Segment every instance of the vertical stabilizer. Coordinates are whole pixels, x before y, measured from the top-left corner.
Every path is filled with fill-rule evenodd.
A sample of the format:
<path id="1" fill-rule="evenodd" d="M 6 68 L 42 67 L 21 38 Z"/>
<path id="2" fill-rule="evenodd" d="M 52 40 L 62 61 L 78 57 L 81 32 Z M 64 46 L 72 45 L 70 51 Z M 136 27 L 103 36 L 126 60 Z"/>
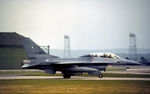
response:
<path id="1" fill-rule="evenodd" d="M 21 41 L 23 46 L 24 46 L 24 48 L 26 51 L 29 58 L 33 57 L 34 56 L 45 55 L 49 55 L 35 43 L 29 38 L 23 37 L 25 38 L 20 38 Z"/>

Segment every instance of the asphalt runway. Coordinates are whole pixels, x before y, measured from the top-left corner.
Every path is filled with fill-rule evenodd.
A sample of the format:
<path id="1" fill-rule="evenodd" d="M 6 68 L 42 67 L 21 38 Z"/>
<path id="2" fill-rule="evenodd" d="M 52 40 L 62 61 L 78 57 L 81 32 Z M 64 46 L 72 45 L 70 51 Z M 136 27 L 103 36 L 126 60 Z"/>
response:
<path id="1" fill-rule="evenodd" d="M 85 77 L 77 76 L 73 76 L 69 79 L 64 79 L 63 76 L 24 76 L 20 74 L 0 74 L 0 80 L 9 79 L 55 79 L 70 80 L 141 80 L 150 81 L 150 78 L 137 78 L 121 77 L 105 77 L 101 78 L 95 77 Z M 143 66 L 145 67 L 141 67 L 130 69 L 125 70 L 127 71 L 111 71 L 101 72 L 104 73 L 108 73 L 123 74 L 139 74 L 143 75 L 142 74 L 146 75 L 150 75 L 150 66 L 145 66 L 147 67 Z M 40 70 L 0 70 L 1 72 L 14 71 L 42 71 Z M 60 74 L 60 72 L 57 73 Z"/>
<path id="2" fill-rule="evenodd" d="M 105 77 L 101 78 L 95 77 L 85 77 L 73 76 L 69 79 L 65 79 L 61 76 L 9 76 L 5 75 L 7 76 L 1 75 L 0 78 L 0 80 L 17 79 L 55 79 L 70 80 L 137 80 L 150 81 L 150 78 L 135 78 L 121 77 Z"/>

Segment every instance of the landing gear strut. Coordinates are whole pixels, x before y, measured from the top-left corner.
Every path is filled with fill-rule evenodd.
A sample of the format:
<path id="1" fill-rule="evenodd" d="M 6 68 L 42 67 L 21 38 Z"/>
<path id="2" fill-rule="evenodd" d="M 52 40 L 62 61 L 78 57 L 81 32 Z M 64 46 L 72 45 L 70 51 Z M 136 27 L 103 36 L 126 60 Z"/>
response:
<path id="1" fill-rule="evenodd" d="M 71 78 L 71 75 L 69 74 L 64 74 L 63 77 L 66 78 Z"/>
<path id="2" fill-rule="evenodd" d="M 104 76 L 101 74 L 99 74 L 98 77 L 101 78 Z"/>

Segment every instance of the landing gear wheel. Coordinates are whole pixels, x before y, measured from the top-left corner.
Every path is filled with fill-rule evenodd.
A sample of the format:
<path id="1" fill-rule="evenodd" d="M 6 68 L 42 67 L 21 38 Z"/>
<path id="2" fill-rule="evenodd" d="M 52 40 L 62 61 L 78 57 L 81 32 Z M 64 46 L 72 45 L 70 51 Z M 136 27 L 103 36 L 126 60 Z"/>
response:
<path id="1" fill-rule="evenodd" d="M 69 74 L 64 74 L 63 77 L 66 78 L 71 78 L 71 75 Z"/>
<path id="2" fill-rule="evenodd" d="M 99 74 L 98 77 L 101 78 L 104 76 L 101 74 Z"/>

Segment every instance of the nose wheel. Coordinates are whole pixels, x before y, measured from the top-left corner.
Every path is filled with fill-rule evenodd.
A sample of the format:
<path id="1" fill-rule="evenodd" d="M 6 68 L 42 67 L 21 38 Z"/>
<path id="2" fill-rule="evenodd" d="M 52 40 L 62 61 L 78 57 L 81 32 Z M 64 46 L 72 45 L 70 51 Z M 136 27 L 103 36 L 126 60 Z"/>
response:
<path id="1" fill-rule="evenodd" d="M 104 76 L 101 74 L 99 74 L 98 77 L 101 78 Z"/>

